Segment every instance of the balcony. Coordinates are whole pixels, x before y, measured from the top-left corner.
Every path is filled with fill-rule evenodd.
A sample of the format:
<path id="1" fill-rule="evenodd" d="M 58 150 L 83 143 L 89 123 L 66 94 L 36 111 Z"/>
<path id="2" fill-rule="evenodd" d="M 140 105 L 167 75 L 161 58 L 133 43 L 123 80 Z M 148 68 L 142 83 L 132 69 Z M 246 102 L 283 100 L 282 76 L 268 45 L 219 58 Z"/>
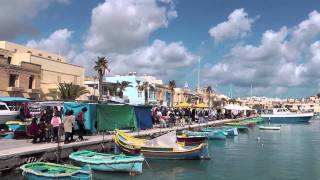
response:
<path id="1" fill-rule="evenodd" d="M 39 94 L 40 93 L 40 89 L 29 89 L 28 88 L 27 93 L 34 94 Z"/>
<path id="2" fill-rule="evenodd" d="M 23 92 L 24 88 L 20 87 L 9 87 L 8 86 L 7 91 L 12 92 Z"/>

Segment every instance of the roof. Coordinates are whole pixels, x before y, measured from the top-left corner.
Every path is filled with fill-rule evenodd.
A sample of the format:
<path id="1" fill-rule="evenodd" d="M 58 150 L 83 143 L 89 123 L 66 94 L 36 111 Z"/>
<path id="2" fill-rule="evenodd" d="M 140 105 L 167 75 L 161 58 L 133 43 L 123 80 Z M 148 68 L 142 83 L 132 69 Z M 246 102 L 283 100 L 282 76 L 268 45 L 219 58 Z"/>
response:
<path id="1" fill-rule="evenodd" d="M 21 97 L 0 97 L 0 101 L 29 101 L 29 99 Z"/>

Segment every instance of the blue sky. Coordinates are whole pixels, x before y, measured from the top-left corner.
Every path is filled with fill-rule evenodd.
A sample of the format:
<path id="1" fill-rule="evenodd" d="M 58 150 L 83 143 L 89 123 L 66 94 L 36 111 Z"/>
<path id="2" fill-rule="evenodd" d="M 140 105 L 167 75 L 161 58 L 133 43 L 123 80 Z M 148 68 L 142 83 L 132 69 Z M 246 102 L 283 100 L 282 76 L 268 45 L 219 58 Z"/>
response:
<path id="1" fill-rule="evenodd" d="M 218 91 L 228 95 L 231 89 L 234 96 L 249 96 L 251 83 L 255 95 L 264 95 L 276 97 L 302 97 L 312 95 L 318 92 L 320 84 L 320 73 L 316 72 L 320 64 L 320 44 L 319 40 L 320 28 L 320 2 L 310 0 L 309 2 L 282 0 L 259 1 L 191 0 L 95 0 L 32 0 L 28 1 L 10 0 L 0 1 L 0 6 L 5 8 L 0 18 L 0 23 L 8 26 L 0 28 L 0 39 L 11 41 L 57 53 L 59 51 L 69 58 L 70 62 L 83 65 L 86 69 L 88 75 L 94 74 L 91 67 L 95 58 L 99 55 L 107 56 L 110 60 L 111 74 L 124 74 L 130 71 L 135 71 L 141 74 L 150 74 L 167 81 L 174 78 L 181 87 L 186 80 L 192 88 L 196 86 L 197 62 L 201 59 L 201 86 L 211 85 Z"/>

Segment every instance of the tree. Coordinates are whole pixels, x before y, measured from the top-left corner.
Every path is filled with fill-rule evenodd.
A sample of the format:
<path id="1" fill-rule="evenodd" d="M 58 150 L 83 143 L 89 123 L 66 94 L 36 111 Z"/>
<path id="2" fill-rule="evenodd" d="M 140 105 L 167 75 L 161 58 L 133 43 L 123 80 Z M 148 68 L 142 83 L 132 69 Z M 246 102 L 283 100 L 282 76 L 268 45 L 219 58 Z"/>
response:
<path id="1" fill-rule="evenodd" d="M 148 103 L 148 97 L 149 83 L 146 81 L 145 81 L 141 84 L 140 85 L 140 81 L 137 81 L 138 84 L 137 87 L 139 91 L 144 91 L 145 103 L 146 106 Z"/>
<path id="2" fill-rule="evenodd" d="M 210 108 L 211 104 L 211 95 L 213 91 L 211 86 L 209 86 L 206 88 L 206 92 L 208 100 L 208 105 Z"/>
<path id="3" fill-rule="evenodd" d="M 107 70 L 108 73 L 110 71 L 108 65 L 109 67 L 109 61 L 105 58 L 107 57 L 98 57 L 98 60 L 96 61 L 95 62 L 94 70 L 98 73 L 97 74 L 99 81 L 99 98 L 100 102 L 102 100 L 102 96 L 103 92 L 102 87 L 103 79 Z"/>
<path id="4" fill-rule="evenodd" d="M 81 96 L 85 94 L 89 93 L 89 92 L 85 87 L 71 83 L 59 83 L 58 85 L 58 89 L 51 89 L 47 95 L 48 96 L 52 97 L 54 101 L 55 100 L 59 99 L 62 100 L 75 100 Z"/>
<path id="5" fill-rule="evenodd" d="M 123 91 L 128 87 L 132 87 L 131 82 L 126 81 L 122 81 L 120 84 L 119 89 L 119 97 L 122 98 L 123 98 Z"/>
<path id="6" fill-rule="evenodd" d="M 171 82 L 170 80 L 168 86 L 171 93 L 171 105 L 173 108 L 174 99 L 174 95 L 175 91 L 174 88 L 176 88 L 176 81 L 175 80 L 171 80 Z"/>

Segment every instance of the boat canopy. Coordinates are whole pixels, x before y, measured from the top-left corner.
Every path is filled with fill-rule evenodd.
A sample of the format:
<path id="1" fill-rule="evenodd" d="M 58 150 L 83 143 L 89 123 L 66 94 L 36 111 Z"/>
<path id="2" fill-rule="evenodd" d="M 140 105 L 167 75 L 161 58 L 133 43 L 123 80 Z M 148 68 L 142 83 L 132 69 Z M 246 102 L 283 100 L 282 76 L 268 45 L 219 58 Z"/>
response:
<path id="1" fill-rule="evenodd" d="M 29 101 L 29 99 L 21 97 L 0 97 L 0 101 L 6 102 L 11 101 Z"/>

